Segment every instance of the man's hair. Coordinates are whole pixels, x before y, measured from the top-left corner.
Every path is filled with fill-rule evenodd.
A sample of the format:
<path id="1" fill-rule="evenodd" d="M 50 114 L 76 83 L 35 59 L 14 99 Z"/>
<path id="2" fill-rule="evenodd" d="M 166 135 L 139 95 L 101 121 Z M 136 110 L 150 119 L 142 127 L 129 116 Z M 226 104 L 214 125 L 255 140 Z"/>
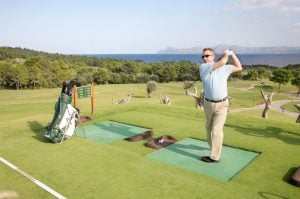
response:
<path id="1" fill-rule="evenodd" d="M 203 52 L 206 51 L 210 51 L 214 53 L 212 54 L 215 54 L 214 50 L 211 48 L 205 48 L 204 47 Z"/>

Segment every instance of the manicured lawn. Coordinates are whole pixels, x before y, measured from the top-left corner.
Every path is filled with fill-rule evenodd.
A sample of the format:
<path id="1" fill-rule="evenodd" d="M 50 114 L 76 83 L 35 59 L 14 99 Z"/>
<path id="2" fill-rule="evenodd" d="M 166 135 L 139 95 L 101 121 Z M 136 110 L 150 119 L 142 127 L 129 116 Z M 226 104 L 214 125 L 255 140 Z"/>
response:
<path id="1" fill-rule="evenodd" d="M 295 107 L 296 103 L 297 105 L 298 103 L 291 102 L 286 104 L 282 107 L 286 110 L 288 110 L 296 112 L 299 110 Z"/>
<path id="2" fill-rule="evenodd" d="M 261 110 L 233 113 L 229 112 L 228 119 L 224 129 L 225 133 L 224 144 L 230 146 L 262 153 L 228 182 L 146 158 L 154 150 L 143 146 L 144 141 L 135 142 L 117 141 L 107 144 L 103 144 L 75 136 L 59 144 L 51 144 L 43 137 L 44 127 L 53 119 L 54 105 L 61 89 L 43 89 L 23 91 L 0 90 L 0 152 L 0 156 L 8 160 L 42 182 L 68 198 L 241 198 L 300 198 L 300 189 L 287 183 L 293 168 L 300 166 L 300 125 L 295 123 L 296 118 L 284 115 L 278 112 L 270 111 L 268 120 L 260 119 Z M 167 134 L 172 136 L 179 140 L 189 137 L 205 140 L 204 126 L 205 122 L 203 111 L 195 109 L 193 97 L 184 96 L 182 83 L 170 83 L 168 84 L 159 84 L 151 98 L 147 97 L 146 84 L 110 85 L 104 85 L 96 86 L 96 112 L 93 118 L 93 122 L 111 120 L 148 128 L 152 128 L 155 137 Z M 52 198 L 52 196 L 22 176 L 0 162 L 0 191 L 14 191 L 22 198 Z M 259 84 L 259 82 L 237 82 L 229 82 L 229 95 L 234 98 L 232 108 L 253 107 L 253 97 L 262 100 L 258 88 L 245 91 L 238 88 L 247 88 L 251 84 Z M 77 104 L 83 115 L 91 115 L 90 99 L 80 99 Z M 112 105 L 112 98 L 120 98 L 130 93 L 135 93 L 130 103 L 123 105 Z M 159 94 L 169 96 L 173 102 L 169 106 L 159 104 Z M 292 98 L 279 93 L 274 96 L 275 100 Z M 293 86 L 282 86 L 282 91 L 293 91 Z M 197 83 L 200 92 L 200 82 Z"/>

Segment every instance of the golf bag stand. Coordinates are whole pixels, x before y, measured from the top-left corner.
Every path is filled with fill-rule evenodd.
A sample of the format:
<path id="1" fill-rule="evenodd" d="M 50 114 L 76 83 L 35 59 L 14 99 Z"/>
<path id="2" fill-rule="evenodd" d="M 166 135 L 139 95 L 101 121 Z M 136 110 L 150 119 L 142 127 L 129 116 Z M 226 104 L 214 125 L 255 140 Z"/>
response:
<path id="1" fill-rule="evenodd" d="M 73 87 L 77 82 L 73 80 L 69 82 L 63 82 L 62 90 L 57 102 L 56 101 L 55 107 L 55 111 L 54 116 L 51 123 L 49 124 L 45 133 L 44 136 L 54 143 L 62 143 L 63 140 L 72 136 L 74 133 L 77 123 L 79 116 L 79 109 L 76 108 L 71 105 L 72 101 L 72 93 Z"/>

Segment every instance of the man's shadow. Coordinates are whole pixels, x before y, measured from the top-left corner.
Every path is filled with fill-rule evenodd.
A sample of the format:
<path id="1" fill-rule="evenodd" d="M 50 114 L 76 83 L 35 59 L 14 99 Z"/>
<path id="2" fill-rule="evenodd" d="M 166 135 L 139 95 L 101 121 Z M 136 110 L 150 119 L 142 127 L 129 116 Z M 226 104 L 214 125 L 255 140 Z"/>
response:
<path id="1" fill-rule="evenodd" d="M 294 132 L 288 131 L 285 130 L 281 128 L 275 127 L 270 126 L 265 128 L 256 128 L 252 127 L 246 128 L 248 127 L 242 127 L 235 125 L 227 124 L 226 127 L 229 127 L 235 129 L 240 132 L 247 135 L 260 137 L 264 137 L 268 138 L 269 137 L 278 139 L 288 144 L 299 145 L 300 145 L 300 135 Z"/>
<path id="2" fill-rule="evenodd" d="M 32 137 L 34 138 L 40 141 L 40 142 L 49 143 L 49 142 L 44 136 L 44 134 L 46 130 L 45 126 L 44 126 L 38 122 L 36 121 L 28 121 L 28 125 L 30 128 L 32 132 L 34 132 L 35 135 Z"/>
<path id="3" fill-rule="evenodd" d="M 194 159 L 199 160 L 200 156 L 193 153 L 188 152 L 185 150 L 193 150 L 198 151 L 195 153 L 197 153 L 202 150 L 211 150 L 208 148 L 204 147 L 193 144 L 189 144 L 185 145 L 183 144 L 175 143 L 165 148 L 167 149 L 178 154 Z"/>

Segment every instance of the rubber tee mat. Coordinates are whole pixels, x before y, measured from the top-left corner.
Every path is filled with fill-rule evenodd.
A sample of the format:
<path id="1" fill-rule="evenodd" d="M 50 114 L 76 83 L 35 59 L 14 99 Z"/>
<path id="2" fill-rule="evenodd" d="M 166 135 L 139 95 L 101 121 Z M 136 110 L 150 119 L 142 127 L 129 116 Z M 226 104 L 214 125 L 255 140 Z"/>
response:
<path id="1" fill-rule="evenodd" d="M 258 153 L 235 148 L 223 146 L 222 155 L 220 162 L 216 163 L 209 163 L 203 162 L 199 159 L 203 156 L 210 156 L 210 150 L 207 142 L 190 138 L 186 138 L 166 147 L 151 153 L 147 157 L 151 159 L 174 165 L 174 166 L 190 170 L 199 173 L 213 177 L 223 180 L 228 181 L 250 163 L 258 154 Z"/>
<path id="2" fill-rule="evenodd" d="M 109 143 L 114 141 L 121 140 L 125 138 L 133 136 L 137 134 L 142 133 L 149 130 L 150 129 L 129 125 L 111 121 L 102 121 L 104 122 L 100 122 L 85 126 L 76 128 L 75 134 L 80 137 L 85 137 L 86 135 L 86 138 L 92 140 L 102 143 Z"/>

